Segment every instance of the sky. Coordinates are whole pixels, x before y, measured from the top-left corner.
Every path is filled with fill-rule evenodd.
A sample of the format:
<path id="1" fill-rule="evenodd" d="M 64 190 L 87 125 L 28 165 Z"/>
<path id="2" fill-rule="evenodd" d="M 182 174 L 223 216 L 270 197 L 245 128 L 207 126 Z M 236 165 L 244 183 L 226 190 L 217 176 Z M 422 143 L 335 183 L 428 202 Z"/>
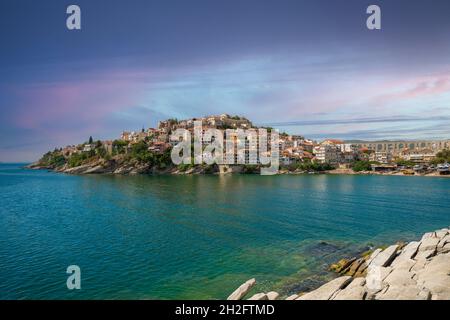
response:
<path id="1" fill-rule="evenodd" d="M 159 120 L 175 117 L 180 119 L 225 113 L 246 116 L 256 124 L 272 126 L 292 134 L 299 134 L 318 140 L 328 138 L 374 140 L 389 139 L 450 139 L 450 1 L 446 0 L 370 0 L 119 0 L 1 0 L 0 7 L 0 162 L 34 161 L 47 151 L 57 147 L 85 142 L 91 135 L 96 139 L 116 139 L 123 130 L 139 130 L 143 127 L 155 127 Z M 66 25 L 66 9 L 72 3 L 81 7 L 81 30 L 67 30 Z M 366 28 L 367 6 L 377 4 L 381 9 L 381 30 L 370 30 Z"/>

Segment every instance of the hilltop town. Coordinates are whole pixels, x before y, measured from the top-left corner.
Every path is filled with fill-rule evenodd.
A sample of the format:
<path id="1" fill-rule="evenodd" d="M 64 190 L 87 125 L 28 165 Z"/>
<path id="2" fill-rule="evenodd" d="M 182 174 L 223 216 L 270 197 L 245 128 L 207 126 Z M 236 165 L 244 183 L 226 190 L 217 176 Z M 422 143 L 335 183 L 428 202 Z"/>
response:
<path id="1" fill-rule="evenodd" d="M 211 128 L 224 130 L 231 129 L 259 129 L 251 121 L 244 117 L 223 114 L 184 120 L 170 119 L 158 122 L 158 128 L 150 128 L 137 131 L 124 131 L 116 140 L 96 141 L 91 137 L 84 143 L 64 147 L 48 152 L 37 162 L 29 166 L 30 168 L 49 169 L 61 172 L 80 174 L 107 173 L 120 174 L 163 173 L 181 174 L 238 172 L 245 173 L 254 173 L 261 165 L 256 161 L 249 161 L 248 154 L 246 158 L 247 162 L 233 165 L 182 164 L 177 166 L 172 163 L 170 153 L 177 141 L 172 141 L 170 137 L 173 132 L 178 129 L 194 130 L 194 123 L 200 121 L 204 130 Z M 428 141 L 347 141 L 328 139 L 318 142 L 299 135 L 291 135 L 283 132 L 279 134 L 279 160 L 281 173 L 313 173 L 317 172 L 340 173 L 373 173 L 415 175 L 445 175 L 449 173 L 450 151 L 450 140 Z M 247 155 L 249 152 L 250 144 L 246 140 L 245 149 Z M 265 128 L 269 133 L 274 129 Z"/>

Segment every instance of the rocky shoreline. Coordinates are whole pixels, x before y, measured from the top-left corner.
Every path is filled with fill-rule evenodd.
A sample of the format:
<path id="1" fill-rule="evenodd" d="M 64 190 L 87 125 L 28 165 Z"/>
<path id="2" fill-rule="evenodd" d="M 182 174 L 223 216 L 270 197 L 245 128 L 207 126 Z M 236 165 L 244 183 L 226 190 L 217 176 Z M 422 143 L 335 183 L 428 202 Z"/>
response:
<path id="1" fill-rule="evenodd" d="M 100 175 L 130 175 L 153 174 L 176 174 L 180 175 L 187 174 L 207 174 L 207 168 L 200 166 L 191 168 L 187 170 L 183 171 L 173 165 L 166 168 L 161 168 L 147 164 L 143 164 L 137 161 L 124 161 L 118 157 L 117 159 L 107 160 L 102 159 L 87 164 L 79 165 L 81 166 L 69 167 L 67 164 L 59 167 L 49 166 L 42 165 L 38 162 L 25 166 L 26 169 L 55 171 L 56 172 L 77 175 L 91 175 L 95 174 Z"/>
<path id="2" fill-rule="evenodd" d="M 392 245 L 384 249 L 379 248 L 371 252 L 366 252 L 360 258 L 343 259 L 337 263 L 330 266 L 330 270 L 337 272 L 340 276 L 309 292 L 300 292 L 284 298 L 286 300 L 450 300 L 450 227 L 424 234 L 420 240 L 407 243 L 400 243 Z M 276 300 L 281 296 L 276 292 L 260 292 L 248 297 L 249 293 L 256 283 L 256 279 L 250 279 L 234 291 L 227 299 L 232 300 Z"/>
<path id="3" fill-rule="evenodd" d="M 152 174 L 158 175 L 162 174 L 179 175 L 191 175 L 214 174 L 219 174 L 224 173 L 217 167 L 212 169 L 208 166 L 197 165 L 184 170 L 182 170 L 175 166 L 169 166 L 165 168 L 161 168 L 147 164 L 143 164 L 137 161 L 124 161 L 120 158 L 108 160 L 103 159 L 71 168 L 67 164 L 59 167 L 43 165 L 38 162 L 25 166 L 26 169 L 41 170 L 47 170 L 62 173 L 78 175 L 100 174 L 111 175 L 129 175 Z M 395 176 L 410 176 L 412 175 L 404 175 L 400 173 L 390 173 L 366 171 L 356 172 L 350 169 L 338 169 L 316 172 L 311 172 L 298 170 L 292 171 L 280 169 L 278 174 L 283 175 L 321 174 L 334 175 L 372 175 Z M 241 168 L 238 170 L 231 170 L 227 172 L 229 173 L 257 174 L 260 170 L 256 169 L 251 172 L 246 172 Z M 413 176 L 436 177 L 450 177 L 450 175 L 441 175 L 432 173 L 430 174 L 418 174 Z"/>

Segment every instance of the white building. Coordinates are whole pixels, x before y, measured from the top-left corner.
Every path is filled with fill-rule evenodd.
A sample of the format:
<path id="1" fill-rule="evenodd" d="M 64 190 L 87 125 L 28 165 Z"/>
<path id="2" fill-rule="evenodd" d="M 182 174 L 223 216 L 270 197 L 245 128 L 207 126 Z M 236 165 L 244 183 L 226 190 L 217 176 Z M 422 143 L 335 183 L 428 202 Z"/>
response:
<path id="1" fill-rule="evenodd" d="M 326 163 L 335 164 L 340 162 L 341 160 L 341 156 L 342 154 L 339 146 L 338 145 L 330 144 L 322 144 L 314 148 L 314 152 L 316 157 L 316 160 L 321 163 Z"/>

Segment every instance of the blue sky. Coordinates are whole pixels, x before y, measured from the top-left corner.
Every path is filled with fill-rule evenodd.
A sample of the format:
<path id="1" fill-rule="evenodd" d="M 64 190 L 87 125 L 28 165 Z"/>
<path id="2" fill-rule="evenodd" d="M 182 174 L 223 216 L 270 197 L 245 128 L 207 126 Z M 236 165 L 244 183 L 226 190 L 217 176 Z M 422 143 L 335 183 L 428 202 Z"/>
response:
<path id="1" fill-rule="evenodd" d="M 376 139 L 450 138 L 450 2 L 445 0 L 424 1 L 307 0 L 245 0 L 183 0 L 133 1 L 104 0 L 50 1 L 3 0 L 0 4 L 0 135 L 0 161 L 33 161 L 48 149 L 84 141 L 91 135 L 95 138 L 110 139 L 118 137 L 122 130 L 133 130 L 156 125 L 158 120 L 172 117 L 183 118 L 224 113 L 245 115 L 257 124 L 272 125 L 285 131 L 313 138 Z M 70 4 L 79 4 L 82 12 L 82 31 L 70 31 L 65 28 L 66 8 Z M 378 4 L 382 11 L 382 30 L 370 31 L 366 28 L 366 8 L 371 4 Z"/>

